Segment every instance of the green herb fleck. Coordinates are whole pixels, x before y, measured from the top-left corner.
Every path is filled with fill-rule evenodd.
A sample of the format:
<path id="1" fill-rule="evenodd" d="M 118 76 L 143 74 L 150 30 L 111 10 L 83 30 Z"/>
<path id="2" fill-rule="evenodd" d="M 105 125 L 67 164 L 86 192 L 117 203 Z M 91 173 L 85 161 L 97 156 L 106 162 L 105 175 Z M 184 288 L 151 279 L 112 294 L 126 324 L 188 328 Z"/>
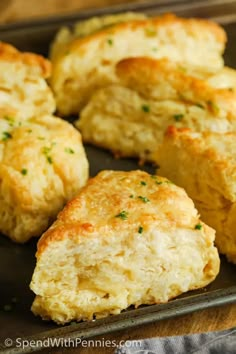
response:
<path id="1" fill-rule="evenodd" d="M 5 116 L 4 119 L 7 120 L 9 125 L 12 126 L 13 126 L 15 121 L 14 122 L 14 118 L 9 116 Z"/>
<path id="2" fill-rule="evenodd" d="M 13 137 L 12 136 L 9 132 L 4 132 L 3 131 L 2 136 L 3 134 L 2 141 L 5 141 Z"/>
<path id="3" fill-rule="evenodd" d="M 132 194 L 128 197 L 130 198 L 134 198 L 134 195 Z"/>
<path id="4" fill-rule="evenodd" d="M 43 147 L 43 152 L 44 154 L 48 154 L 51 150 L 51 147 Z"/>
<path id="5" fill-rule="evenodd" d="M 151 37 L 157 36 L 156 35 L 156 30 L 153 28 L 146 28 L 145 31 L 146 36 Z"/>
<path id="6" fill-rule="evenodd" d="M 4 304 L 3 310 L 7 312 L 13 311 L 12 310 L 12 306 L 9 304 L 5 305 Z"/>
<path id="7" fill-rule="evenodd" d="M 184 118 L 184 114 L 177 114 L 173 115 L 173 117 L 175 120 L 175 121 L 179 122 Z"/>
<path id="8" fill-rule="evenodd" d="M 49 154 L 51 151 L 53 146 L 53 142 L 51 145 L 51 147 L 43 147 L 43 148 L 42 150 L 45 155 L 47 160 L 49 164 L 52 164 L 53 163 L 53 159 L 52 158 Z"/>
<path id="9" fill-rule="evenodd" d="M 139 234 L 142 234 L 143 230 L 143 227 L 141 226 L 139 226 L 138 231 Z"/>
<path id="10" fill-rule="evenodd" d="M 141 181 L 140 184 L 144 186 L 148 185 L 147 184 L 145 181 Z"/>
<path id="11" fill-rule="evenodd" d="M 27 131 L 28 133 L 32 133 L 32 129 L 28 129 Z"/>
<path id="12" fill-rule="evenodd" d="M 137 197 L 145 203 L 150 202 L 150 201 L 147 197 L 139 196 Z"/>
<path id="13" fill-rule="evenodd" d="M 195 230 L 201 230 L 202 229 L 202 225 L 200 223 L 195 225 Z"/>
<path id="14" fill-rule="evenodd" d="M 158 48 L 157 47 L 153 47 L 152 50 L 153 52 L 157 52 L 158 50 Z"/>
<path id="15" fill-rule="evenodd" d="M 115 217 L 120 218 L 123 220 L 127 220 L 128 216 L 128 212 L 127 212 L 123 210 L 123 212 L 122 210 L 119 214 L 115 215 Z"/>
<path id="16" fill-rule="evenodd" d="M 156 181 L 155 183 L 158 185 L 162 184 L 164 182 L 160 181 Z"/>
<path id="17" fill-rule="evenodd" d="M 53 162 L 53 160 L 51 156 L 47 156 L 47 160 L 49 164 L 52 164 Z"/>
<path id="18" fill-rule="evenodd" d="M 23 175 L 27 175 L 28 171 L 27 169 L 23 168 L 21 171 L 22 176 Z"/>
<path id="19" fill-rule="evenodd" d="M 69 148 L 65 148 L 65 152 L 70 154 L 74 154 L 75 153 L 74 150 L 68 147 Z"/>
<path id="20" fill-rule="evenodd" d="M 202 109 L 205 109 L 204 105 L 203 105 L 200 103 L 195 103 L 195 107 L 196 106 Z"/>
<path id="21" fill-rule="evenodd" d="M 209 100 L 208 102 L 207 100 L 207 103 L 209 107 L 213 112 L 218 113 L 219 113 L 219 108 L 213 101 Z"/>
<path id="22" fill-rule="evenodd" d="M 143 106 L 142 104 L 142 108 L 143 112 L 148 113 L 150 112 L 150 107 L 148 105 L 144 104 Z"/>
<path id="23" fill-rule="evenodd" d="M 184 67 L 180 65 L 179 64 L 178 68 L 181 72 L 186 73 L 187 71 L 188 70 Z"/>
<path id="24" fill-rule="evenodd" d="M 74 321 L 73 321 L 69 324 L 73 326 L 78 324 L 78 322 Z"/>
<path id="25" fill-rule="evenodd" d="M 108 40 L 107 38 L 107 42 L 111 47 L 113 44 L 113 40 L 109 38 Z"/>
<path id="26" fill-rule="evenodd" d="M 43 137 L 39 136 L 38 139 L 39 140 L 45 140 L 45 137 Z"/>

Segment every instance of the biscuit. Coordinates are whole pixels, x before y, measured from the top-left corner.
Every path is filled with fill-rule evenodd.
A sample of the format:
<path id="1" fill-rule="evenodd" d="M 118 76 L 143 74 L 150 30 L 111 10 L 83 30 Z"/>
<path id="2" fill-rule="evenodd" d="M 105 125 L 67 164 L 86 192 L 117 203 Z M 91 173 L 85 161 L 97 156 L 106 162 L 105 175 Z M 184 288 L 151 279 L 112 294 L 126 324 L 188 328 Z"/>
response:
<path id="1" fill-rule="evenodd" d="M 218 25 L 206 20 L 179 18 L 171 14 L 152 18 L 131 20 L 102 28 L 94 33 L 71 41 L 64 45 L 64 39 L 60 39 L 62 43 L 52 58 L 53 69 L 50 82 L 54 92 L 58 110 L 62 115 L 77 114 L 84 106 L 97 88 L 103 87 L 112 82 L 117 82 L 114 68 L 117 62 L 126 57 L 146 56 L 156 58 L 168 57 L 172 60 L 193 68 L 194 71 L 207 75 L 217 72 L 224 66 L 222 56 L 225 47 L 226 37 L 224 30 Z"/>
<path id="2" fill-rule="evenodd" d="M 198 133 L 187 130 L 176 129 L 175 127 L 170 127 L 167 132 L 166 136 L 156 155 L 160 168 L 158 172 L 162 175 L 172 179 L 178 185 L 186 189 L 188 195 L 192 198 L 204 221 L 216 230 L 216 244 L 220 252 L 226 255 L 229 261 L 236 263 L 236 133 L 219 134 L 210 132 Z"/>
<path id="3" fill-rule="evenodd" d="M 80 134 L 73 126 L 59 118 L 48 115 L 39 116 L 27 119 L 21 119 L 21 113 L 8 110 L 0 109 L 0 232 L 17 242 L 22 243 L 35 236 L 40 236 L 54 220 L 57 214 L 68 200 L 72 198 L 87 181 L 88 173 L 88 164 L 82 144 Z"/>
<path id="4" fill-rule="evenodd" d="M 44 319 L 51 319 L 61 324 L 74 320 L 89 320 L 118 313 L 132 305 L 164 303 L 184 292 L 205 286 L 214 280 L 219 270 L 219 255 L 213 243 L 215 231 L 201 222 L 193 203 L 184 190 L 174 185 L 164 178 L 150 175 L 143 171 L 103 171 L 93 178 L 65 208 L 59 215 L 57 220 L 39 240 L 37 254 L 37 261 L 30 287 L 36 295 L 32 308 L 35 315 L 40 315 Z"/>
<path id="5" fill-rule="evenodd" d="M 126 156 L 137 157 L 145 161 L 156 161 L 153 155 L 161 142 L 165 131 L 170 124 L 179 127 L 188 127 L 196 131 L 202 131 L 209 130 L 219 132 L 235 131 L 236 127 L 236 91 L 232 86 L 232 76 L 233 69 L 226 69 L 206 80 L 199 77 L 194 77 L 192 71 L 166 59 L 157 60 L 149 58 L 130 58 L 123 60 L 116 65 L 116 72 L 120 80 L 120 84 L 111 84 L 97 91 L 92 97 L 81 113 L 80 118 L 75 124 L 81 132 L 84 141 L 110 150 L 118 156 Z M 228 84 L 229 88 L 214 88 L 212 84 L 219 86 L 221 81 L 219 77 L 224 78 L 224 85 Z"/>
<path id="6" fill-rule="evenodd" d="M 29 118 L 36 115 L 45 114 L 50 114 L 54 112 L 56 107 L 54 98 L 52 92 L 47 83 L 46 80 L 51 75 L 51 65 L 49 61 L 41 56 L 31 53 L 22 53 L 12 46 L 6 43 L 0 42 L 0 68 L 1 72 L 0 81 L 0 107 L 9 107 L 22 112 L 22 117 Z"/>

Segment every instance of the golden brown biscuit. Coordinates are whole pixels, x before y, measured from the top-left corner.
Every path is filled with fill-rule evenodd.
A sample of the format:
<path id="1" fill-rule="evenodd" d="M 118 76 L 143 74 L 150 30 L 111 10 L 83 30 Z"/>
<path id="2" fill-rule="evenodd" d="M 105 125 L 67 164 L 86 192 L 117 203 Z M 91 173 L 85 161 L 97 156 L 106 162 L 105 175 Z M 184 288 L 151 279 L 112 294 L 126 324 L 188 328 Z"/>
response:
<path id="1" fill-rule="evenodd" d="M 169 127 L 165 138 L 156 156 L 157 160 L 160 165 L 159 173 L 171 179 L 178 185 L 185 188 L 190 197 L 192 198 L 204 221 L 216 230 L 216 243 L 221 253 L 225 254 L 230 261 L 236 263 L 236 133 L 232 133 L 220 134 L 207 132 L 203 134 Z"/>
<path id="2" fill-rule="evenodd" d="M 111 15 L 106 15 L 97 17 L 93 17 L 79 22 L 74 25 L 73 29 L 66 27 L 62 27 L 58 32 L 51 46 L 50 51 L 50 56 L 53 61 L 60 53 L 64 51 L 65 46 L 71 42 L 76 39 L 85 37 L 95 33 L 100 30 L 111 26 L 120 23 L 126 22 L 132 20 L 143 20 L 147 18 L 147 15 L 141 13 L 127 12 L 126 13 L 122 13 Z"/>
<path id="3" fill-rule="evenodd" d="M 214 231 L 201 222 L 192 201 L 183 190 L 162 177 L 152 176 L 142 171 L 123 172 L 119 171 L 103 171 L 88 182 L 75 199 L 70 202 L 59 215 L 57 220 L 42 237 L 38 244 L 37 263 L 30 286 L 36 295 L 32 308 L 33 313 L 47 319 L 51 319 L 58 323 L 64 323 L 74 320 L 91 320 L 94 315 L 98 318 L 113 314 L 117 314 L 131 305 L 137 307 L 143 304 L 162 303 L 186 291 L 202 287 L 214 280 L 219 270 L 219 257 L 214 244 Z"/>
<path id="4" fill-rule="evenodd" d="M 1 72 L 0 79 L 0 107 L 9 107 L 22 112 L 22 117 L 28 118 L 36 115 L 45 114 L 52 114 L 55 110 L 55 101 L 51 90 L 47 84 L 46 79 L 51 75 L 51 65 L 49 61 L 41 56 L 31 53 L 22 53 L 12 46 L 6 43 L 0 42 L 0 68 Z"/>
<path id="5" fill-rule="evenodd" d="M 55 218 L 66 202 L 73 197 L 86 182 L 88 175 L 88 164 L 82 144 L 80 134 L 68 123 L 58 118 L 47 115 L 27 119 L 20 119 L 18 112 L 1 109 L 0 114 L 0 232 L 8 236 L 14 241 L 22 243 L 35 236 L 40 236 Z"/>
<path id="6" fill-rule="evenodd" d="M 141 20 L 132 20 L 112 25 L 107 28 L 103 28 L 87 36 L 73 40 L 66 45 L 62 44 L 53 57 L 53 67 L 51 85 L 55 94 L 58 110 L 62 115 L 76 114 L 82 109 L 97 88 L 103 87 L 112 82 L 117 82 L 114 68 L 117 62 L 126 57 L 145 56 L 156 58 L 168 57 L 172 60 L 193 68 L 194 71 L 207 75 L 219 71 L 223 66 L 222 54 L 225 48 L 226 36 L 224 30 L 216 24 L 206 20 L 179 18 L 170 14 Z"/>
<path id="7" fill-rule="evenodd" d="M 82 111 L 80 118 L 75 124 L 80 129 L 84 141 L 109 149 L 120 156 L 127 156 L 138 157 L 142 160 L 156 161 L 153 155 L 161 142 L 163 138 L 165 131 L 170 124 L 179 127 L 189 127 L 196 131 L 202 131 L 209 130 L 219 132 L 224 132 L 236 130 L 236 91 L 231 87 L 223 89 L 213 88 L 213 83 L 218 87 L 220 74 L 210 77 L 209 81 L 193 76 L 191 70 L 185 68 L 174 62 L 164 59 L 157 60 L 149 58 L 132 58 L 123 60 L 117 64 L 116 69 L 121 84 L 112 84 L 96 92 Z M 224 83 L 233 84 L 230 80 L 232 69 L 225 69 L 221 75 L 224 79 Z"/>

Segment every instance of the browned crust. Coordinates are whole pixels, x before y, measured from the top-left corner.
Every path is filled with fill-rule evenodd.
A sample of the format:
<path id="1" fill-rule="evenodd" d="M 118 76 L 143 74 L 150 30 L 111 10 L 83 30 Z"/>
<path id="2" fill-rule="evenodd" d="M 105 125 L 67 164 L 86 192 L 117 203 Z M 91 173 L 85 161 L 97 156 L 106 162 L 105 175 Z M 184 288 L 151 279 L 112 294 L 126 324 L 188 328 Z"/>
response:
<path id="1" fill-rule="evenodd" d="M 143 87 L 150 86 L 154 87 L 159 82 L 167 81 L 179 94 L 181 100 L 196 103 L 204 103 L 204 108 L 214 114 L 217 114 L 218 109 L 223 105 L 228 112 L 229 116 L 235 116 L 236 102 L 236 92 L 228 89 L 217 89 L 209 85 L 206 81 L 192 76 L 182 71 L 178 64 L 164 58 L 158 60 L 146 57 L 140 57 L 136 58 L 129 58 L 121 60 L 116 66 L 116 73 L 127 87 L 135 87 L 137 91 L 142 90 Z"/>
<path id="2" fill-rule="evenodd" d="M 202 29 L 210 31 L 215 36 L 216 40 L 224 44 L 226 43 L 227 37 L 224 29 L 217 24 L 208 20 L 198 19 L 193 18 L 187 19 L 178 17 L 173 14 L 169 13 L 162 16 L 155 17 L 142 20 L 133 20 L 117 24 L 101 30 L 95 33 L 85 37 L 81 39 L 77 39 L 73 41 L 69 44 L 69 48 L 66 48 L 65 51 L 72 50 L 81 50 L 84 45 L 88 45 L 92 41 L 101 39 L 110 34 L 114 35 L 120 32 L 131 30 L 151 28 L 157 29 L 164 26 L 172 26 L 173 30 L 178 25 L 186 28 L 190 33 L 194 31 L 194 27 L 198 25 L 198 31 Z"/>
<path id="3" fill-rule="evenodd" d="M 43 57 L 43 56 L 32 53 L 26 52 L 21 52 L 11 45 L 3 42 L 0 42 L 0 60 L 8 61 L 13 62 L 21 62 L 26 65 L 38 67 L 40 71 L 40 73 L 44 78 L 48 78 L 51 74 L 51 65 L 50 61 Z"/>
<path id="4" fill-rule="evenodd" d="M 192 152 L 192 156 L 195 157 L 200 155 L 204 158 L 210 161 L 215 161 L 215 171 L 224 171 L 229 168 L 234 168 L 231 163 L 231 161 L 225 159 L 217 150 L 210 146 L 207 146 L 206 139 L 210 136 L 215 136 L 220 140 L 222 136 L 231 138 L 236 136 L 235 132 L 228 132 L 223 134 L 214 132 L 202 132 L 199 137 L 195 138 L 190 134 L 194 132 L 190 129 L 186 128 L 178 128 L 174 126 L 169 126 L 166 131 L 165 135 L 165 139 L 169 139 L 176 144 L 178 144 L 179 139 L 182 143 L 184 148 Z"/>
<path id="5" fill-rule="evenodd" d="M 38 242 L 37 257 L 40 257 L 50 243 L 60 241 L 64 239 L 71 238 L 75 239 L 78 244 L 83 237 L 94 237 L 95 234 L 106 235 L 109 229 L 115 230 L 119 233 L 121 229 L 128 230 L 138 223 L 144 226 L 151 222 L 160 222 L 160 216 L 148 208 L 140 216 L 139 212 L 142 205 L 139 198 L 130 198 L 130 193 L 137 195 L 144 195 L 152 200 L 150 206 L 164 203 L 171 197 L 177 204 L 181 200 L 186 203 L 186 207 L 192 208 L 192 202 L 181 188 L 173 185 L 165 178 L 158 176 L 158 185 L 155 179 L 149 174 L 142 170 L 128 172 L 116 171 L 119 175 L 114 176 L 109 174 L 115 171 L 101 171 L 96 177 L 90 179 L 85 187 L 82 188 L 77 196 L 69 202 L 59 214 L 57 220 L 43 235 Z M 178 209 L 175 213 L 173 207 L 171 211 L 165 213 L 168 220 L 167 227 L 176 227 L 176 223 L 180 225 L 185 222 L 184 216 L 178 215 Z M 83 209 L 85 204 L 89 211 L 91 206 L 99 208 L 99 202 L 103 205 L 102 215 L 91 216 L 80 214 L 79 211 Z M 132 213 L 126 222 L 121 224 L 121 220 L 114 215 L 121 210 L 126 210 Z M 140 184 L 140 180 L 146 182 L 145 188 Z M 197 223 L 198 219 L 194 215 L 193 224 Z M 113 194 L 111 184 L 116 186 Z M 123 179 L 127 179 L 127 184 L 124 184 Z M 137 220 L 136 215 L 139 215 Z"/>

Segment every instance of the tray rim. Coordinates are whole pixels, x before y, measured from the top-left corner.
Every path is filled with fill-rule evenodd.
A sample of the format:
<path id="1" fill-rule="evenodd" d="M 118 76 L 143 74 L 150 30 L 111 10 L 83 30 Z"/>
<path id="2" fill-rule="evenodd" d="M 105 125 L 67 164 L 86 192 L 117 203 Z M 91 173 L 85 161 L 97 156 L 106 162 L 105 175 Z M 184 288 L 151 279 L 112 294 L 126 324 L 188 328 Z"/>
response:
<path id="1" fill-rule="evenodd" d="M 10 32 L 16 30 L 22 29 L 26 29 L 29 27 L 41 27 L 45 25 L 60 25 L 61 23 L 70 22 L 72 23 L 77 20 L 82 20 L 90 17 L 97 16 L 101 16 L 110 13 L 117 13 L 127 11 L 147 11 L 153 9 L 158 9 L 161 13 L 190 10 L 194 10 L 198 8 L 202 8 L 211 6 L 214 7 L 222 4 L 222 0 L 191 0 L 191 2 L 188 0 L 159 0 L 157 5 L 156 0 L 144 0 L 141 2 L 132 2 L 127 4 L 123 3 L 110 6 L 102 7 L 96 7 L 85 9 L 79 10 L 63 15 L 54 15 L 35 17 L 31 19 L 20 20 L 10 23 L 0 24 L 0 32 Z M 236 4 L 236 0 L 224 0 L 224 5 L 225 7 L 230 4 Z M 236 19 L 236 13 L 234 14 L 230 14 L 229 18 Z"/>
<path id="2" fill-rule="evenodd" d="M 48 338 L 63 338 L 63 340 L 75 340 L 76 338 L 87 339 L 105 334 L 138 326 L 140 325 L 152 323 L 159 320 L 163 320 L 210 308 L 228 304 L 232 304 L 236 302 L 236 285 L 228 288 L 214 290 L 204 294 L 191 295 L 184 298 L 177 298 L 167 303 L 144 306 L 135 310 L 126 311 L 118 315 L 114 315 L 94 321 L 66 325 L 37 334 L 38 335 L 27 336 L 21 339 L 29 341 L 44 340 Z M 5 347 L 1 342 L 0 345 L 0 353 L 5 354 L 24 354 L 36 352 L 44 349 L 40 347 L 27 347 L 23 349 L 15 347 L 14 345 L 10 348 Z M 129 312 L 133 312 L 133 316 L 128 317 Z"/>

